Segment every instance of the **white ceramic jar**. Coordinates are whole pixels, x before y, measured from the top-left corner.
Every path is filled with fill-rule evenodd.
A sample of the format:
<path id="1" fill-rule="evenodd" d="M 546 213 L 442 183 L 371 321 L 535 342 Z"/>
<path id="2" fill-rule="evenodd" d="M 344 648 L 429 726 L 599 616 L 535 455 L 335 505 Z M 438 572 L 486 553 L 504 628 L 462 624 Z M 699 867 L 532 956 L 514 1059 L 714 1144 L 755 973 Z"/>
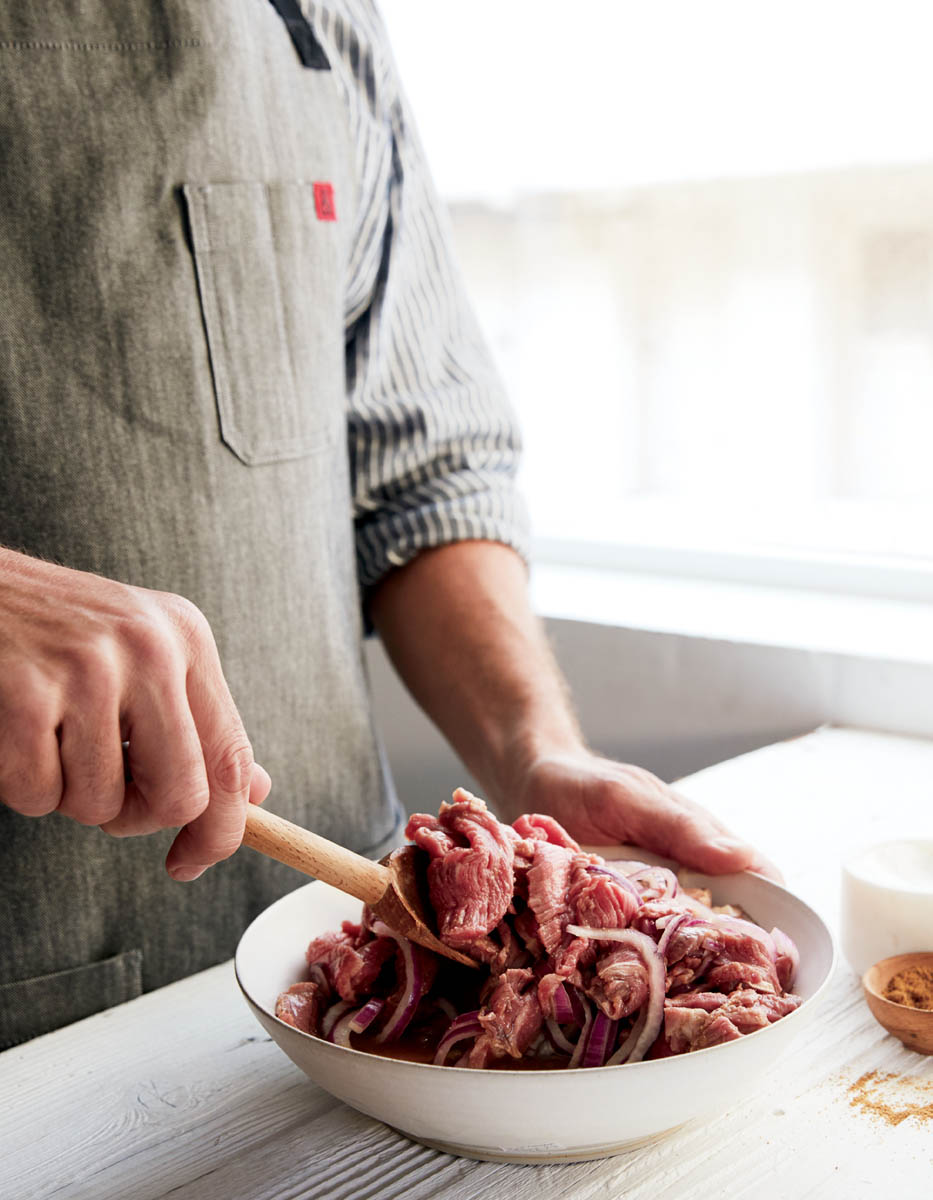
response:
<path id="1" fill-rule="evenodd" d="M 895 955 L 917 951 L 933 951 L 933 839 L 893 841 L 866 847 L 847 859 L 842 870 L 840 934 L 843 954 L 859 975 L 879 960 Z"/>

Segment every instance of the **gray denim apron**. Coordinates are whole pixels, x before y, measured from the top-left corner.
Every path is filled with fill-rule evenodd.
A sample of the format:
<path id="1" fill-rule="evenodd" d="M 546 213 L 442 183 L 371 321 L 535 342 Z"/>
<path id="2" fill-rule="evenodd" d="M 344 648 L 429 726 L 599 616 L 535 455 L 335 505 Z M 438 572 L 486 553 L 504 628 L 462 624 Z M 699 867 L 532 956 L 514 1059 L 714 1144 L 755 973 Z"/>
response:
<path id="1" fill-rule="evenodd" d="M 334 73 L 303 66 L 284 23 L 268 0 L 0 0 L 0 544 L 135 584 L 180 593 L 198 604 L 212 623 L 227 678 L 257 755 L 275 781 L 268 807 L 363 852 L 377 853 L 397 837 L 399 815 L 372 726 L 362 654 L 346 450 L 342 288 L 356 198 L 354 154 Z M 56 815 L 30 821 L 0 806 L 0 1047 L 17 1042 L 229 957 L 242 929 L 264 905 L 302 881 L 293 873 L 245 849 L 191 885 L 174 884 L 161 866 L 172 834 L 120 841 Z"/>

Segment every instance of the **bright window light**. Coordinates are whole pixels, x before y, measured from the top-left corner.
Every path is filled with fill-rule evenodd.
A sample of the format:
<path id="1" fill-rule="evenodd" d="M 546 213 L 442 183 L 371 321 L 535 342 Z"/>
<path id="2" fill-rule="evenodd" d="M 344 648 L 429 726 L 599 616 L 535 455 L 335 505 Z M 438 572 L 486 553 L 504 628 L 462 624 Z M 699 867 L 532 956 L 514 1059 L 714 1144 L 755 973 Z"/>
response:
<path id="1" fill-rule="evenodd" d="M 543 553 L 584 559 L 591 544 L 599 561 L 640 562 L 639 553 L 778 556 L 814 561 L 836 557 L 928 571 L 933 562 L 933 79 L 928 64 L 933 15 L 920 3 L 639 3 L 609 0 L 430 3 L 426 0 L 384 0 L 383 11 L 438 185 L 449 206 L 467 282 L 521 417 L 528 449 L 523 479 Z"/>

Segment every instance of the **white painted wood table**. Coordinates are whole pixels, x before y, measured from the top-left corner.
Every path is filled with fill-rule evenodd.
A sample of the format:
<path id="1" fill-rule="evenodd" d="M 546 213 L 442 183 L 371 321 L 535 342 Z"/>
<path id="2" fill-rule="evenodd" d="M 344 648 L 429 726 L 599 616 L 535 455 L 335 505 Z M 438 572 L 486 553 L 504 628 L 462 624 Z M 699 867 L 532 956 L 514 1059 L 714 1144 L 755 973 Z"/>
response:
<path id="1" fill-rule="evenodd" d="M 886 1097 L 896 1108 L 904 1087 L 919 1079 L 930 1103 L 933 1059 L 908 1052 L 871 1019 L 853 972 L 844 963 L 836 975 L 822 1017 L 785 1055 L 760 1093 L 713 1120 L 693 1122 L 655 1144 L 615 1158 L 582 1164 L 521 1167 L 457 1159 L 423 1147 L 342 1105 L 306 1079 L 267 1038 L 245 1006 L 228 963 L 0 1055 L 0 1197 L 9 1200 L 61 1195 L 69 1200 L 145 1200 L 170 1194 L 177 1200 L 272 1200 L 276 1198 L 346 1200 L 529 1198 L 704 1200 L 721 1196 L 784 1200 L 820 1197 L 875 1200 L 933 1194 L 933 1119 L 912 1116 L 896 1125 L 852 1102 L 851 1084 L 870 1071 L 892 1075 Z M 933 743 L 845 729 L 820 729 L 807 737 L 770 747 L 703 771 L 683 783 L 683 789 L 766 849 L 785 871 L 788 886 L 816 907 L 835 929 L 840 861 L 850 848 L 867 841 L 929 832 L 933 810 Z"/>

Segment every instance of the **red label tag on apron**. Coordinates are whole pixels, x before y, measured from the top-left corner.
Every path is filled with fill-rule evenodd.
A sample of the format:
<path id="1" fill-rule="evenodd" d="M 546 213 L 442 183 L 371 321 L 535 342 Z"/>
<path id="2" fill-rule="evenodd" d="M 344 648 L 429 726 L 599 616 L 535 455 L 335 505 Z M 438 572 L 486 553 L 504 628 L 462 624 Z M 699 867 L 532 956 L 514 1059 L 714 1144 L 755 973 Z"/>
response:
<path id="1" fill-rule="evenodd" d="M 337 219 L 335 207 L 333 185 L 328 182 L 314 182 L 313 191 L 316 215 L 319 220 L 326 221 L 333 221 Z"/>

